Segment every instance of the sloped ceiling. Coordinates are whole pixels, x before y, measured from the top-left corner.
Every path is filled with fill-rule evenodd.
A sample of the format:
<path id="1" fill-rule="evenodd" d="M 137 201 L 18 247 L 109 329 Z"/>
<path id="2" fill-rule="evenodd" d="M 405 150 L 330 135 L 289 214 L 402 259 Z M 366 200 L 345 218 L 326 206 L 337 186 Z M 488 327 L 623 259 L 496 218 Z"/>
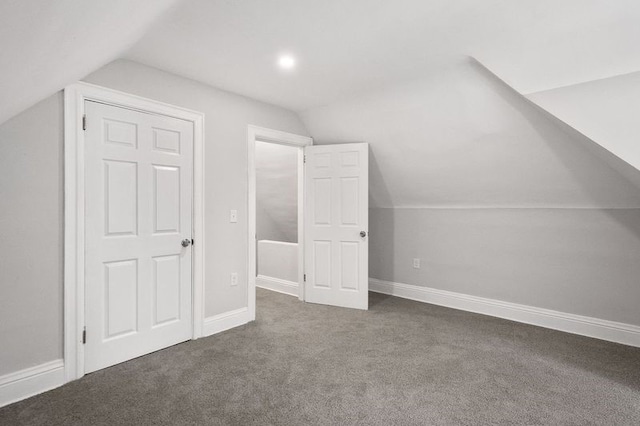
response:
<path id="1" fill-rule="evenodd" d="M 628 74 L 540 92 L 528 95 L 529 99 L 564 122 L 591 139 L 635 168 L 640 171 L 640 72 Z"/>
<path id="2" fill-rule="evenodd" d="M 510 207 L 607 208 L 640 207 L 640 192 L 636 186 L 608 164 L 587 149 L 588 140 L 581 135 L 569 133 L 523 97 L 473 60 L 467 59 L 455 64 L 438 74 L 302 113 L 303 122 L 318 143 L 365 141 L 371 144 L 370 205 L 377 207 Z"/>
<path id="3" fill-rule="evenodd" d="M 554 88 L 640 70 L 640 4 L 635 0 L 513 0 L 399 0 L 387 3 L 367 0 L 241 0 L 193 0 L 159 21 L 128 53 L 127 58 L 298 111 L 318 143 L 369 141 L 373 156 L 371 193 L 373 206 L 447 206 L 640 207 L 635 177 L 629 180 L 608 157 L 606 162 L 591 150 L 591 140 L 529 104 L 520 94 Z M 293 72 L 283 72 L 274 65 L 279 53 L 295 54 L 300 64 Z M 498 73 L 503 82 L 468 58 L 475 57 Z"/>
<path id="4" fill-rule="evenodd" d="M 126 58 L 298 111 L 306 110 L 407 81 L 425 78 L 467 56 L 477 57 L 495 69 L 520 91 L 527 93 L 640 69 L 640 3 L 636 0 L 483 0 L 405 0 L 383 1 L 359 0 L 190 0 L 158 22 L 138 44 L 129 51 Z M 280 52 L 290 52 L 298 58 L 299 64 L 294 72 L 284 73 L 274 65 Z"/>
<path id="5" fill-rule="evenodd" d="M 256 199 L 258 215 L 267 215 L 267 220 L 258 219 L 259 229 L 260 225 L 277 228 L 273 230 L 257 229 L 259 239 L 264 239 L 263 235 L 280 235 L 280 241 L 291 242 L 297 242 L 297 190 L 297 179 L 298 149 L 282 145 L 262 142 L 256 142 L 255 164 L 256 168 Z M 265 237 L 270 240 L 275 237 Z"/>
<path id="6" fill-rule="evenodd" d="M 634 207 L 640 205 L 636 188 L 610 166 L 584 150 L 581 135 L 568 132 L 514 92 L 529 93 L 640 70 L 640 3 L 635 0 L 454 0 L 406 0 L 384 1 L 358 0 L 137 0 L 96 0 L 24 1 L 8 0 L 0 3 L 0 100 L 0 122 L 113 59 L 122 57 L 300 112 L 313 137 L 319 142 L 366 141 L 372 144 L 372 197 L 374 206 L 485 206 Z M 300 64 L 293 72 L 285 72 L 274 66 L 279 53 L 295 54 Z M 473 55 L 508 82 L 508 86 L 468 59 Z"/>
<path id="7" fill-rule="evenodd" d="M 119 57 L 145 33 L 150 24 L 178 2 L 174 0 L 57 0 L 53 1 L 31 0 L 3 0 L 0 5 L 0 123 L 66 86 L 80 79 L 98 68 Z"/>
<path id="8" fill-rule="evenodd" d="M 306 110 L 434 74 L 466 56 L 477 57 L 523 94 L 640 70 L 639 18 L 640 4 L 635 0 L 518 0 L 406 0 L 384 1 L 356 0 L 136 0 L 55 0 L 6 0 L 0 3 L 0 122 L 112 60 L 126 58 L 248 96 L 299 111 Z M 284 51 L 296 55 L 300 64 L 294 72 L 285 73 L 275 67 L 276 57 Z"/>

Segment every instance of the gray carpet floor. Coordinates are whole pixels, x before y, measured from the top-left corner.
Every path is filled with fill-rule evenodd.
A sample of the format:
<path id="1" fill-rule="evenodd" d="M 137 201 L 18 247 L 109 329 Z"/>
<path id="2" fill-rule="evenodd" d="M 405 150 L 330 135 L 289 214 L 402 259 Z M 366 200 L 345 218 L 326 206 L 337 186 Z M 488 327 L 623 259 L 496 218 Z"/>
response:
<path id="1" fill-rule="evenodd" d="M 482 425 L 486 424 L 567 425 L 640 425 L 640 349 L 377 294 L 370 294 L 370 310 L 366 312 L 301 303 L 296 298 L 258 289 L 257 321 L 221 334 L 185 343 L 91 374 L 82 379 L 46 393 L 0 409 L 0 425 L 160 425 L 187 425 L 204 424 L 227 425 Z"/>

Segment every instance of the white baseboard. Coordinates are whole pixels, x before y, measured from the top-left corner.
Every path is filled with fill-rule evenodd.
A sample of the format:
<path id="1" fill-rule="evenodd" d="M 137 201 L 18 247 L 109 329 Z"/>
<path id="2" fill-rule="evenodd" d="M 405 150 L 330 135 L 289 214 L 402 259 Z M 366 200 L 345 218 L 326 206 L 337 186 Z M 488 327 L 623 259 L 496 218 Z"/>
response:
<path id="1" fill-rule="evenodd" d="M 244 307 L 239 309 L 210 317 L 205 318 L 203 330 L 203 337 L 209 336 L 218 333 L 243 325 L 249 322 L 249 317 L 248 308 Z"/>
<path id="2" fill-rule="evenodd" d="M 63 360 L 59 359 L 12 373 L 0 377 L 0 407 L 13 403 L 58 387 L 64 385 L 64 364 Z"/>
<path id="3" fill-rule="evenodd" d="M 256 278 L 256 286 L 262 288 L 297 297 L 299 294 L 299 285 L 295 282 L 272 277 L 267 276 L 263 275 L 258 275 Z"/>
<path id="4" fill-rule="evenodd" d="M 407 284 L 390 282 L 376 279 L 369 279 L 370 291 L 391 295 L 403 298 L 457 309 L 496 317 L 604 340 L 623 344 L 631 346 L 640 347 L 640 330 L 639 326 L 534 307 L 447 291 Z"/>

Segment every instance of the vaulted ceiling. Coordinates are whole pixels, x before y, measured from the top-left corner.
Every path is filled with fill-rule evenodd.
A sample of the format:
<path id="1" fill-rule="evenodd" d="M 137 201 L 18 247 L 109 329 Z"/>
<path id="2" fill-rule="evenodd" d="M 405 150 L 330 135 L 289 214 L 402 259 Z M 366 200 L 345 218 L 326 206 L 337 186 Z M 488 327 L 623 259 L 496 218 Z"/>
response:
<path id="1" fill-rule="evenodd" d="M 474 56 L 493 69 L 518 90 L 527 93 L 640 70 L 640 6 L 636 0 L 484 0 L 405 0 L 383 1 L 359 0 L 130 0 L 55 0 L 6 0 L 0 3 L 0 122 L 116 58 L 126 58 L 268 102 L 301 111 L 409 80 L 424 78 L 464 56 Z M 273 66 L 279 53 L 288 51 L 298 57 L 299 67 L 289 74 Z"/>
<path id="2" fill-rule="evenodd" d="M 618 76 L 601 79 L 530 94 L 528 98 L 570 126 L 588 137 L 638 170 L 640 170 L 640 144 L 637 139 L 640 134 L 640 72 L 636 72 Z"/>
<path id="3" fill-rule="evenodd" d="M 622 158 L 621 146 L 635 155 L 633 125 L 622 132 L 614 127 L 621 122 L 612 111 L 632 104 L 616 103 L 623 94 L 640 93 L 640 79 L 612 77 L 640 71 L 640 4 L 635 0 L 373 0 L 109 0 L 4 1 L 0 3 L 0 123 L 34 103 L 113 60 L 128 59 L 299 112 L 317 142 L 366 141 L 372 143 L 372 198 L 374 206 L 507 206 L 640 207 L 637 186 L 585 149 L 594 140 Z M 288 52 L 296 57 L 299 65 L 288 73 L 275 66 L 279 54 Z M 497 78 L 469 57 L 475 58 L 501 78 Z M 628 123 L 634 120 L 628 108 L 623 115 Z M 611 83 L 593 84 L 587 82 L 604 79 Z"/>
<path id="4" fill-rule="evenodd" d="M 636 0 L 395 0 L 391 1 L 353 0 L 190 0 L 162 19 L 127 53 L 126 58 L 298 111 L 305 110 L 405 81 L 423 78 L 465 56 L 475 56 L 497 70 L 521 91 L 526 93 L 628 72 L 640 70 L 640 6 Z M 299 65 L 293 73 L 282 72 L 274 66 L 280 52 L 290 52 L 298 58 Z"/>
<path id="5" fill-rule="evenodd" d="M 120 57 L 148 31 L 150 25 L 176 4 L 178 0 L 111 0 L 107 1 L 93 0 L 3 0 L 0 5 L 0 123 L 81 78 L 100 67 Z"/>
<path id="6" fill-rule="evenodd" d="M 337 143 L 353 141 L 367 141 L 371 147 L 370 178 L 371 205 L 375 207 L 455 207 L 492 208 L 496 207 L 611 208 L 640 208 L 640 192 L 635 179 L 631 181 L 590 149 L 593 142 L 582 134 L 567 130 L 561 121 L 537 107 L 474 60 L 467 59 L 451 66 L 441 73 L 307 111 L 301 114 L 303 121 L 317 143 Z"/>

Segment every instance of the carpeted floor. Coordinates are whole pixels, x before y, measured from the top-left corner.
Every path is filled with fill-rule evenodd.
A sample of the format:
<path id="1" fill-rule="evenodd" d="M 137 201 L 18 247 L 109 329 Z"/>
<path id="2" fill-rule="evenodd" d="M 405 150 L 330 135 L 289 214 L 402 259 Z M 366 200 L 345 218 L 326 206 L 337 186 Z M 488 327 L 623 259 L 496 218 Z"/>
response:
<path id="1" fill-rule="evenodd" d="M 482 425 L 486 424 L 567 425 L 640 425 L 640 349 L 567 334 L 488 317 L 371 293 L 370 310 L 366 312 L 301 303 L 296 298 L 258 289 L 258 321 L 215 336 L 181 344 L 89 375 L 55 390 L 0 409 L 0 425 L 118 425 L 187 425 L 204 424 L 237 425 L 339 425 L 346 424 L 399 425 Z"/>

